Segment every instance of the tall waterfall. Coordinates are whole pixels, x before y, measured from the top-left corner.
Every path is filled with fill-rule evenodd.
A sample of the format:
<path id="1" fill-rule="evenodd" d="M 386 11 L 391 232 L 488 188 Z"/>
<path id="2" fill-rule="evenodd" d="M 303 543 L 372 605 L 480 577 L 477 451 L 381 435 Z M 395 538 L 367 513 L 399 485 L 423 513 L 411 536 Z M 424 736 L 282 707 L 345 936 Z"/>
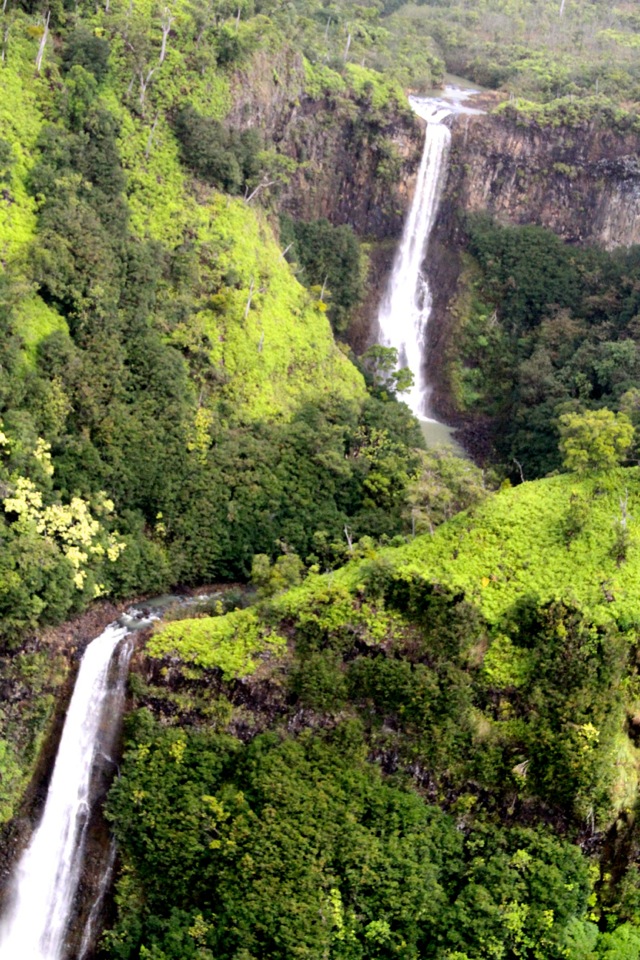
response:
<path id="1" fill-rule="evenodd" d="M 412 98 L 411 103 L 415 112 L 427 121 L 424 147 L 413 200 L 393 267 L 387 291 L 381 305 L 378 318 L 380 340 L 383 345 L 394 347 L 398 352 L 399 365 L 410 369 L 414 375 L 414 387 L 402 397 L 417 417 L 429 417 L 429 389 L 425 373 L 426 334 L 432 305 L 432 298 L 427 278 L 423 270 L 429 238 L 438 210 L 447 163 L 451 137 L 449 129 L 443 122 L 455 109 L 441 100 L 420 100 Z"/>
<path id="2" fill-rule="evenodd" d="M 114 684 L 110 682 L 112 656 L 132 627 L 113 623 L 87 647 L 82 660 L 65 722 L 42 819 L 19 863 L 14 877 L 7 912 L 0 925 L 0 957 L 4 960 L 61 960 L 65 955 L 65 940 L 70 916 L 81 873 L 83 848 L 90 812 L 92 774 L 97 753 L 102 748 L 102 733 L 108 730 L 113 718 L 113 700 L 121 699 L 126 678 L 123 658 L 128 661 L 127 652 L 121 654 Z"/>

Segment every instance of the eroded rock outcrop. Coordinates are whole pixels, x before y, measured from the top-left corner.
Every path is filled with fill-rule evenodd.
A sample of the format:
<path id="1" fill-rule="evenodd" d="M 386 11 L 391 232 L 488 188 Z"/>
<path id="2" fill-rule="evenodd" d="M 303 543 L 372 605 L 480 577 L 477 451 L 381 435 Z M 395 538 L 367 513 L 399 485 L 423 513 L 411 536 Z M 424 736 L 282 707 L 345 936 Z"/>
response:
<path id="1" fill-rule="evenodd" d="M 350 224 L 361 237 L 377 241 L 399 236 L 411 198 L 423 143 L 422 127 L 409 108 L 390 103 L 378 109 L 365 98 L 355 98 L 353 94 L 325 95 L 317 99 L 308 95 L 303 58 L 289 49 L 273 59 L 262 52 L 254 56 L 249 67 L 234 80 L 234 104 L 226 122 L 234 128 L 260 127 L 281 152 L 295 159 L 301 165 L 280 194 L 279 207 L 297 219 L 310 220 L 324 217 L 335 225 Z"/>

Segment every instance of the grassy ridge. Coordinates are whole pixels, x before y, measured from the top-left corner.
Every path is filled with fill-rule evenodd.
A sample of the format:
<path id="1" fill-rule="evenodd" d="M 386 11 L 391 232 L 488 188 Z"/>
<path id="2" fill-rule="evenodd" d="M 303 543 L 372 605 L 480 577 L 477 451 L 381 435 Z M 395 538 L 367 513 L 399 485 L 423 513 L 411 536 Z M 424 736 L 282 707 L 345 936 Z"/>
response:
<path id="1" fill-rule="evenodd" d="M 465 592 L 492 622 L 497 621 L 518 598 L 531 595 L 543 602 L 560 599 L 580 604 L 598 624 L 614 620 L 622 624 L 640 622 L 640 599 L 637 588 L 640 578 L 640 475 L 638 468 L 622 469 L 603 476 L 579 479 L 572 475 L 562 475 L 500 491 L 469 515 L 463 513 L 436 530 L 434 537 L 419 537 L 411 545 L 383 554 L 392 563 L 397 576 L 421 576 Z M 621 517 L 620 501 L 627 498 L 632 545 L 626 561 L 618 564 L 613 554 L 616 521 Z M 578 503 L 583 517 L 583 528 L 572 533 L 572 515 Z M 345 571 L 345 580 L 351 585 L 357 584 L 357 568 Z"/>
<path id="2" fill-rule="evenodd" d="M 592 960 L 614 956 L 636 960 L 640 943 L 636 855 L 640 842 L 636 815 L 640 761 L 636 719 L 639 713 L 636 629 L 638 618 L 638 470 L 633 468 L 598 477 L 558 476 L 504 490 L 405 547 L 383 550 L 329 575 L 312 575 L 299 587 L 247 609 L 159 626 L 149 646 L 153 671 L 170 689 L 134 681 L 137 712 L 133 718 L 124 774 L 111 800 L 128 867 L 118 886 L 121 906 L 117 927 L 108 936 L 113 955 L 135 956 L 135 943 L 158 943 L 170 958 L 170 938 L 184 921 L 159 895 L 152 906 L 155 850 L 163 848 L 165 834 L 155 811 L 169 806 L 155 797 L 174 772 L 175 743 L 181 738 L 199 761 L 179 772 L 194 794 L 213 793 L 222 804 L 239 782 L 236 768 L 202 772 L 202 751 L 222 741 L 252 772 L 271 749 L 286 755 L 273 782 L 285 803 L 297 797 L 297 751 L 327 745 L 386 784 L 404 788 L 433 814 L 445 812 L 468 851 L 468 863 L 479 870 L 468 893 L 459 881 L 444 892 L 444 917 L 455 917 L 452 934 L 430 929 L 423 945 L 411 948 L 404 932 L 402 946 L 407 956 L 445 960 L 483 960 L 487 957 Z M 247 886 L 242 898 L 255 909 L 254 930 L 268 917 L 279 934 L 287 928 L 290 897 L 270 884 L 268 906 L 257 899 L 262 880 L 235 869 Z M 330 877 L 351 905 L 350 869 L 298 865 L 296 844 L 275 853 L 279 871 L 293 870 L 316 891 Z M 537 884 L 531 860 L 552 842 L 562 847 L 559 895 L 541 911 L 532 892 L 546 890 L 552 875 L 545 866 Z M 202 892 L 179 890 L 185 916 L 200 908 L 204 917 L 231 845 L 227 845 Z M 243 842 L 273 841 L 274 802 L 243 822 Z M 227 890 L 213 901 L 211 929 L 226 944 L 239 928 L 224 911 L 233 894 Z M 517 840 L 518 852 L 497 870 L 492 867 L 491 845 L 503 830 L 506 843 Z M 624 560 L 613 546 L 621 499 L 627 503 L 629 546 Z M 328 785 L 324 773 L 311 782 L 312 805 L 303 817 L 306 837 Z M 353 954 L 327 948 L 329 957 L 381 958 L 395 954 L 358 945 L 354 929 Z M 568 906 L 563 897 L 578 888 L 568 863 L 584 872 L 584 899 Z M 295 830 L 296 812 L 277 814 L 287 838 Z M 145 903 L 140 913 L 147 928 L 130 923 L 132 903 Z M 420 937 L 427 921 L 414 907 L 408 911 Z M 405 873 L 395 888 L 407 905 L 410 887 Z M 440 838 L 433 847 L 451 864 L 451 852 Z M 500 894 L 490 892 L 489 876 L 501 878 Z M 615 822 L 618 844 L 604 842 Z M 350 814 L 335 815 L 335 823 L 352 822 Z M 352 840 L 343 838 L 340 849 L 353 850 Z M 402 852 L 405 869 L 414 846 Z M 386 919 L 391 896 L 379 908 Z M 533 839 L 523 856 L 523 836 Z M 270 861 L 261 851 L 260 870 Z"/>
<path id="3" fill-rule="evenodd" d="M 430 582 L 455 592 L 460 592 L 479 609 L 490 624 L 498 624 L 520 599 L 531 598 L 542 604 L 558 601 L 578 605 L 594 623 L 605 625 L 614 622 L 627 629 L 640 622 L 640 472 L 638 467 L 582 479 L 572 475 L 563 475 L 499 491 L 473 511 L 460 514 L 437 528 L 434 534 L 418 537 L 407 546 L 380 550 L 373 560 L 359 561 L 325 576 L 311 575 L 302 586 L 270 602 L 271 615 L 306 622 L 307 610 L 321 603 L 327 616 L 332 615 L 336 626 L 354 621 L 353 600 L 365 591 L 373 562 L 398 580 Z M 179 636 L 173 625 L 159 627 L 150 652 L 158 657 L 170 651 L 191 660 L 188 621 L 181 621 Z M 631 544 L 626 561 L 619 564 L 612 554 L 615 535 L 614 526 L 620 515 L 622 498 L 628 498 L 629 525 Z M 369 624 L 380 642 L 392 628 L 375 609 L 364 605 L 357 616 Z M 586 505 L 583 529 L 572 533 L 571 516 L 577 502 Z M 236 625 L 243 617 L 253 624 L 256 616 L 251 610 L 233 614 Z M 194 621 L 201 645 L 205 640 L 201 621 Z M 217 618 L 211 621 L 219 629 Z"/>

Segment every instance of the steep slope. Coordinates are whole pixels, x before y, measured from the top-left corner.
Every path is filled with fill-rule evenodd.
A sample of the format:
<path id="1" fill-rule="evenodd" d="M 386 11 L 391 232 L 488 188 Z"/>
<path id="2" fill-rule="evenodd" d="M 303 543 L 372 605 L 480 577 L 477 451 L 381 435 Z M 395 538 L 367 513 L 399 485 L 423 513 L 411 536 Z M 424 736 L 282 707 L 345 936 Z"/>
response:
<path id="1" fill-rule="evenodd" d="M 639 842 L 630 812 L 637 802 L 639 759 L 637 737 L 638 520 L 630 520 L 628 548 L 623 558 L 612 543 L 622 497 L 634 514 L 640 497 L 637 469 L 586 479 L 562 476 L 503 491 L 403 548 L 381 551 L 328 576 L 311 575 L 300 588 L 220 617 L 205 605 L 199 617 L 161 625 L 137 660 L 133 689 L 138 712 L 132 718 L 122 780 L 113 791 L 109 808 L 124 856 L 116 927 L 107 935 L 108 957 L 152 943 L 165 952 L 196 915 L 203 919 L 203 941 L 226 957 L 231 944 L 257 947 L 289 930 L 291 914 L 315 910 L 309 904 L 332 887 L 340 893 L 356 955 L 369 958 L 368 915 L 349 856 L 362 865 L 363 854 L 350 829 L 326 836 L 322 811 L 329 797 L 345 807 L 333 823 L 352 824 L 358 836 L 387 836 L 372 810 L 351 806 L 364 788 L 341 780 L 341 766 L 421 800 L 414 815 L 440 818 L 456 829 L 463 849 L 454 854 L 445 833 L 432 840 L 428 862 L 450 864 L 456 880 L 433 868 L 439 906 L 426 915 L 416 903 L 408 875 L 396 880 L 408 912 L 399 917 L 393 890 L 378 886 L 377 912 L 391 944 L 401 937 L 410 956 L 428 958 L 518 956 L 523 942 L 544 943 L 544 958 L 605 956 L 609 945 L 637 942 L 633 856 Z M 183 797 L 213 796 L 208 827 L 181 824 L 181 847 L 188 843 L 202 881 L 187 888 L 177 872 L 170 883 L 182 913 L 170 912 L 153 878 L 173 847 L 171 817 L 165 817 L 165 781 Z M 392 820 L 406 869 L 420 843 L 401 818 Z M 331 931 L 304 927 L 302 955 L 311 957 Z M 302 839 L 290 845 L 283 838 L 304 835 L 322 846 L 322 863 L 300 852 Z M 553 904 L 537 899 L 554 877 L 563 885 Z M 248 907 L 239 925 L 228 909 L 239 896 Z M 266 907 L 261 880 L 277 862 Z M 208 851 L 197 853 L 194 845 L 200 835 L 215 837 Z M 394 870 L 378 852 L 376 872 Z M 497 849 L 510 851 L 501 867 L 493 860 Z M 514 880 L 522 856 L 525 884 Z M 499 876 L 508 884 L 498 892 L 492 883 Z M 581 888 L 586 899 L 564 899 Z M 295 893 L 286 877 L 296 874 Z"/>
<path id="2" fill-rule="evenodd" d="M 213 345 L 211 363 L 222 366 L 228 379 L 224 397 L 246 409 L 246 416 L 276 415 L 305 398 L 306 391 L 329 391 L 339 395 L 344 382 L 344 397 L 363 397 L 362 380 L 334 345 L 327 318 L 313 308 L 277 249 L 271 229 L 260 212 L 237 201 L 201 197 L 198 203 L 190 193 L 188 180 L 180 164 L 177 145 L 167 122 L 155 123 L 153 145 L 148 149 L 148 133 L 137 118 L 117 102 L 112 91 L 104 91 L 103 102 L 120 120 L 119 145 L 126 177 L 125 188 L 134 236 L 173 247 L 183 244 L 188 234 L 198 250 L 207 246 L 223 251 L 216 268 L 238 277 L 224 308 L 224 330 L 216 328 L 211 312 L 198 311 L 189 322 L 194 339 L 200 326 Z M 24 258 L 38 235 L 37 200 L 30 188 L 29 174 L 38 156 L 37 141 L 45 122 L 43 111 L 48 112 L 46 83 L 32 75 L 31 50 L 18 60 L 12 45 L 9 61 L 3 71 L 4 87 L 0 132 L 7 154 L 7 186 L 0 204 L 0 243 L 3 259 L 15 269 L 26 269 Z M 67 330 L 63 317 L 36 293 L 21 298 L 15 310 L 15 329 L 32 356 L 39 342 L 56 330 Z"/>
<path id="3" fill-rule="evenodd" d="M 608 728 L 608 740 L 595 751 L 602 768 L 599 786 L 577 788 L 570 805 L 595 803 L 605 818 L 631 799 L 637 778 L 634 749 L 623 733 L 625 698 L 605 705 L 626 671 L 627 651 L 634 650 L 640 611 L 636 587 L 640 573 L 639 473 L 636 468 L 582 481 L 566 475 L 498 492 L 469 514 L 464 513 L 404 547 L 378 552 L 370 560 L 351 564 L 327 577 L 312 576 L 299 588 L 256 607 L 219 618 L 181 621 L 159 628 L 148 648 L 153 658 L 178 657 L 206 672 L 219 667 L 226 681 L 253 674 L 263 656 L 276 659 L 276 672 L 282 668 L 283 638 L 291 638 L 303 665 L 309 651 L 308 631 L 318 636 L 311 649 L 331 649 L 345 664 L 331 669 L 348 672 L 351 656 L 411 658 L 414 641 L 430 662 L 418 634 L 445 631 L 432 650 L 436 661 L 459 663 L 469 681 L 497 691 L 510 702 L 524 696 L 529 705 L 512 706 L 525 723 L 533 723 L 535 692 L 531 690 L 536 662 L 546 671 L 539 657 L 567 657 L 566 669 L 578 671 L 583 717 L 597 713 Z M 480 710 L 491 727 L 501 716 L 486 692 L 460 707 L 459 730 L 467 729 L 479 751 L 490 735 L 474 711 Z M 453 776 L 457 755 L 462 764 L 456 776 L 469 776 L 477 761 L 464 761 L 451 741 L 451 756 L 445 751 L 429 770 L 429 777 Z M 527 727 L 496 725 L 510 755 Z M 537 794 L 539 799 L 557 796 L 541 758 Z M 548 697 L 563 699 L 565 693 L 551 672 L 539 678 Z M 569 711 L 559 722 L 558 736 L 580 727 Z M 621 509 L 629 511 L 624 551 L 620 552 Z M 543 650 L 550 629 L 560 647 L 556 652 Z M 528 794 L 531 784 L 511 779 L 511 788 Z M 633 714 L 635 701 L 631 683 L 626 708 Z M 318 703 L 330 691 L 319 678 Z M 443 722 L 436 710 L 431 722 L 437 730 Z M 441 676 L 443 697 L 448 682 Z M 542 700 L 537 709 L 548 710 Z"/>

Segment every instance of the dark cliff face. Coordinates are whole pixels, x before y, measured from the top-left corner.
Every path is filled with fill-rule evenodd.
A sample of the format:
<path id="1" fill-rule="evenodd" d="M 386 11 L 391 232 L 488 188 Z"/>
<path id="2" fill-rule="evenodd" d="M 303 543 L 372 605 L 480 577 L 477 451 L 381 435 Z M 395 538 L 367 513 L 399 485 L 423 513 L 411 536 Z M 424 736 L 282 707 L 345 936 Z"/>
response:
<path id="1" fill-rule="evenodd" d="M 427 263 L 434 300 L 429 332 L 428 370 L 434 387 L 434 405 L 441 416 L 457 423 L 448 381 L 447 356 L 455 348 L 456 306 L 460 299 L 460 254 L 464 246 L 463 216 L 467 213 L 487 212 L 506 225 L 539 225 L 552 230 L 569 244 L 597 244 L 608 249 L 640 243 L 640 136 L 619 133 L 589 125 L 576 129 L 520 123 L 508 117 L 488 114 L 482 116 L 458 117 L 452 121 L 452 142 L 448 175 L 438 219 L 431 240 Z M 481 434 L 482 424 L 474 424 Z"/>
<path id="2" fill-rule="evenodd" d="M 301 166 L 281 190 L 279 207 L 295 218 L 306 220 L 325 218 L 335 225 L 348 224 L 363 238 L 377 241 L 399 237 L 411 197 L 421 153 L 423 135 L 421 127 L 408 107 L 401 109 L 393 104 L 378 110 L 365 100 L 343 95 L 313 99 L 305 91 L 304 64 L 299 54 L 286 52 L 273 59 L 262 53 L 254 57 L 249 68 L 234 79 L 235 101 L 227 120 L 232 127 L 256 126 L 263 130 L 281 152 L 295 159 Z"/>
<path id="3" fill-rule="evenodd" d="M 466 212 L 488 211 L 504 224 L 535 224 L 548 227 L 570 243 L 595 243 L 609 248 L 640 243 L 640 166 L 638 162 L 639 136 L 631 134 L 624 135 L 590 125 L 574 129 L 523 124 L 504 116 L 459 117 L 453 127 L 451 162 L 445 200 Z"/>
<path id="4" fill-rule="evenodd" d="M 375 339 L 375 318 L 392 267 L 394 255 L 411 201 L 424 142 L 424 126 L 407 107 L 403 110 L 392 104 L 378 110 L 365 100 L 346 95 L 316 99 L 307 94 L 303 58 L 293 51 L 285 51 L 272 58 L 261 52 L 255 55 L 247 69 L 237 74 L 234 81 L 235 101 L 226 121 L 235 128 L 259 127 L 282 153 L 296 160 L 300 168 L 281 189 L 278 201 L 279 209 L 296 219 L 309 221 L 325 217 L 334 225 L 351 225 L 360 238 L 368 242 L 369 269 L 366 298 L 353 316 L 347 339 L 359 354 Z"/>

